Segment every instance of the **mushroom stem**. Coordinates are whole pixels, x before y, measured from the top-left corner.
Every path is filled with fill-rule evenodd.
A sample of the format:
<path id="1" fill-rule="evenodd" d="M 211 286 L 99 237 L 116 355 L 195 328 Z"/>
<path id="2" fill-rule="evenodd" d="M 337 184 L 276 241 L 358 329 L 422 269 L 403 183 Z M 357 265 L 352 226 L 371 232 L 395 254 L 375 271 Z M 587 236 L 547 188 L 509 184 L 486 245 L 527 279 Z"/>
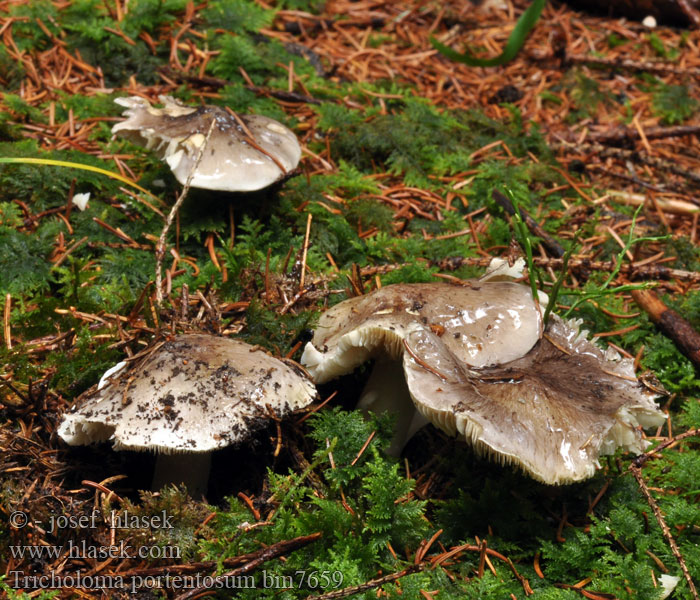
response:
<path id="1" fill-rule="evenodd" d="M 429 422 L 415 408 L 408 389 L 401 361 L 378 357 L 356 408 L 366 413 L 371 412 L 377 414 L 387 411 L 396 415 L 396 420 L 393 438 L 387 451 L 389 455 L 398 457 L 409 439 L 421 428 Z"/>
<path id="2" fill-rule="evenodd" d="M 154 492 L 168 485 L 175 485 L 184 484 L 191 497 L 197 498 L 206 494 L 211 463 L 211 452 L 190 452 L 184 453 L 158 454 L 151 488 Z"/>

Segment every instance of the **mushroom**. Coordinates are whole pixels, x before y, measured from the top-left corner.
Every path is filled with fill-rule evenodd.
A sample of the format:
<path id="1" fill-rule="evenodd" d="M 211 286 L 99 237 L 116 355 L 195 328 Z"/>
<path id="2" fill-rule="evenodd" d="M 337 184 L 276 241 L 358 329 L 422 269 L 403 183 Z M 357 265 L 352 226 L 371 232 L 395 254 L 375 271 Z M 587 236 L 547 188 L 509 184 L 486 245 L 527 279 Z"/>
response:
<path id="1" fill-rule="evenodd" d="M 521 357 L 535 345 L 541 335 L 542 323 L 540 313 L 527 287 L 509 282 L 477 283 L 465 287 L 440 283 L 410 284 L 396 284 L 384 287 L 366 295 L 349 299 L 333 307 L 322 315 L 311 343 L 306 345 L 301 361 L 309 370 L 317 383 L 323 383 L 352 370 L 379 352 L 400 360 L 405 349 L 403 341 L 409 333 L 417 328 L 433 330 L 459 359 L 474 367 L 485 367 Z"/>
<path id="2" fill-rule="evenodd" d="M 213 118 L 216 123 L 206 148 L 189 184 L 193 187 L 213 190 L 246 192 L 262 189 L 287 176 L 297 165 L 301 157 L 301 147 L 293 132 L 275 120 L 261 115 L 235 115 L 217 106 L 186 106 L 169 96 L 159 96 L 164 108 L 154 108 L 143 98 L 133 96 L 115 99 L 116 103 L 127 108 L 123 114 L 128 118 L 112 127 L 112 133 L 156 151 L 167 163 L 178 181 L 184 185 L 196 161 L 201 147 L 204 143 Z"/>
<path id="3" fill-rule="evenodd" d="M 650 394 L 636 380 L 631 361 L 597 348 L 578 331 L 578 325 L 553 315 L 544 331 L 540 309 L 528 287 L 514 282 L 470 281 L 464 287 L 443 283 L 397 284 L 342 302 L 323 314 L 313 338 L 306 346 L 301 360 L 318 384 L 350 371 L 369 358 L 378 357 L 377 368 L 388 359 L 401 362 L 405 384 L 415 409 L 427 420 L 449 434 L 462 436 L 479 451 L 502 463 L 514 463 L 535 479 L 550 484 L 565 484 L 593 476 L 600 455 L 613 453 L 617 447 L 639 453 L 646 446 L 637 428 L 662 424 L 664 417 Z M 382 375 L 374 371 L 370 378 L 371 390 L 359 403 L 368 410 L 393 408 L 405 414 L 399 419 L 414 429 L 417 424 L 406 398 L 389 398 L 390 391 L 404 388 L 395 381 L 379 384 Z M 399 448 L 411 429 L 400 432 L 392 447 Z"/>
<path id="4" fill-rule="evenodd" d="M 315 398 L 315 388 L 299 367 L 290 361 L 279 360 L 241 341 L 205 334 L 184 334 L 157 346 L 143 358 L 132 363 L 131 367 L 115 369 L 112 374 L 80 397 L 63 419 L 57 433 L 68 445 L 81 445 L 112 440 L 116 450 L 149 450 L 159 453 L 152 489 L 159 489 L 167 483 L 184 482 L 192 495 L 206 492 L 211 451 L 245 440 L 252 431 L 268 422 L 272 415 L 279 417 L 308 405 Z"/>

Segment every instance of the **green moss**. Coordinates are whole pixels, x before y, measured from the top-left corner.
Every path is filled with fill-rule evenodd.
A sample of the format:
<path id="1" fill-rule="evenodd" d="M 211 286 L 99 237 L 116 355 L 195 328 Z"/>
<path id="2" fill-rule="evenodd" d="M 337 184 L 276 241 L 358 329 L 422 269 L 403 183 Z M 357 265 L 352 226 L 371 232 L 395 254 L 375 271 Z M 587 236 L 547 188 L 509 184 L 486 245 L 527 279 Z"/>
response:
<path id="1" fill-rule="evenodd" d="M 61 593 L 60 590 L 50 591 L 42 591 L 37 595 L 17 591 L 5 583 L 7 576 L 3 575 L 0 578 L 0 591 L 4 592 L 6 600 L 50 600 L 57 597 Z"/>
<path id="2" fill-rule="evenodd" d="M 695 114 L 700 105 L 696 99 L 690 95 L 687 85 L 670 85 L 660 82 L 655 86 L 652 99 L 652 107 L 655 115 L 661 118 L 662 123 L 666 125 L 671 125 L 684 122 Z"/>
<path id="3" fill-rule="evenodd" d="M 50 264 L 48 260 L 52 238 L 51 233 L 56 234 L 58 227 L 50 227 L 55 230 L 45 237 L 40 236 L 34 233 L 22 233 L 8 227 L 0 226 L 0 295 L 10 294 L 14 296 L 21 296 L 47 290 L 49 285 L 49 278 Z M 47 227 L 42 230 L 47 234 Z"/>
<path id="4" fill-rule="evenodd" d="M 645 352 L 642 358 L 643 367 L 652 370 L 669 392 L 696 395 L 700 393 L 700 382 L 696 377 L 695 370 L 692 364 L 678 349 L 670 339 L 660 333 L 654 333 L 645 337 Z"/>
<path id="5" fill-rule="evenodd" d="M 314 312 L 309 311 L 296 315 L 288 313 L 280 316 L 277 312 L 266 307 L 261 302 L 253 301 L 246 312 L 246 327 L 241 334 L 242 339 L 253 345 L 259 345 L 270 350 L 277 355 L 285 356 L 305 330 L 309 329 L 311 322 L 315 317 Z"/>
<path id="6" fill-rule="evenodd" d="M 654 32 L 647 33 L 647 39 L 654 52 L 660 57 L 669 61 L 676 61 L 681 51 L 676 48 L 668 48 L 661 38 Z"/>
<path id="7" fill-rule="evenodd" d="M 424 100 L 414 97 L 407 97 L 389 114 L 378 114 L 371 108 L 364 113 L 337 105 L 323 105 L 318 108 L 320 117 L 319 126 L 331 133 L 331 146 L 334 153 L 362 171 L 386 170 L 391 173 L 402 175 L 408 186 L 434 187 L 428 175 L 442 175 L 455 173 L 470 168 L 470 154 L 500 136 L 511 150 L 519 156 L 531 150 L 537 154 L 547 154 L 538 133 L 525 134 L 517 117 L 510 123 L 497 123 L 474 111 L 439 111 Z"/>
<path id="8" fill-rule="evenodd" d="M 233 34 L 243 34 L 257 31 L 262 28 L 270 26 L 274 17 L 274 11 L 264 9 L 257 4 L 246 0 L 215 0 L 200 12 L 200 17 L 204 20 L 205 26 L 224 29 Z"/>
<path id="9" fill-rule="evenodd" d="M 598 81 L 587 76 L 583 71 L 576 69 L 569 73 L 563 84 L 567 90 L 575 109 L 567 114 L 566 121 L 570 123 L 574 123 L 585 118 L 593 117 L 601 104 L 607 106 L 612 105 L 613 99 L 612 94 L 607 90 L 601 87 Z"/>

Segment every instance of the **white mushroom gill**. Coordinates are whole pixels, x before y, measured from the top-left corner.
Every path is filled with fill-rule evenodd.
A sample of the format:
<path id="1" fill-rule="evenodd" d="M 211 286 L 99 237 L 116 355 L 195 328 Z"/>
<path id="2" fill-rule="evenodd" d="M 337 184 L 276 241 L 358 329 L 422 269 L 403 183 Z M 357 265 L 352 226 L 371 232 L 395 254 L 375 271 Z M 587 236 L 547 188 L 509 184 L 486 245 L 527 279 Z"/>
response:
<path id="1" fill-rule="evenodd" d="M 313 340 L 307 346 L 301 359 L 318 383 L 348 372 L 369 358 L 385 356 L 403 361 L 403 373 L 412 402 L 398 400 L 394 410 L 405 413 L 399 420 L 403 424 L 414 422 L 409 413 L 415 408 L 428 420 L 449 434 L 462 436 L 478 450 L 500 462 L 516 464 L 533 477 L 548 484 L 562 484 L 587 478 L 595 472 L 600 454 L 612 453 L 619 447 L 637 453 L 645 448 L 638 426 L 659 425 L 664 418 L 649 393 L 636 381 L 631 362 L 605 352 L 586 340 L 575 325 L 553 316 L 546 330 L 542 331 L 541 308 L 533 301 L 529 287 L 511 282 L 474 281 L 465 287 L 443 284 L 396 284 L 338 304 L 323 314 Z M 379 384 L 379 374 L 372 373 L 371 382 L 385 397 L 373 392 L 371 400 L 363 400 L 363 407 L 386 409 L 393 402 L 388 398 L 392 384 Z M 393 370 L 393 389 L 400 393 L 403 386 L 398 384 Z M 407 439 L 408 429 L 398 433 L 399 439 Z"/>
<path id="2" fill-rule="evenodd" d="M 122 137 L 156 151 L 167 163 L 180 183 L 185 183 L 194 165 L 213 119 L 216 123 L 206 149 L 191 181 L 191 187 L 225 191 L 252 191 L 264 188 L 283 178 L 298 165 L 301 155 L 301 147 L 293 132 L 273 119 L 260 115 L 239 115 L 238 119 L 220 107 L 214 106 L 188 107 L 168 96 L 160 96 L 164 108 L 154 108 L 145 99 L 134 97 L 118 98 L 114 101 L 126 108 L 124 115 L 129 118 L 112 127 L 113 135 Z"/>
<path id="3" fill-rule="evenodd" d="M 272 357 L 240 341 L 206 334 L 185 334 L 165 342 L 142 359 L 125 368 L 116 370 L 79 398 L 60 424 L 58 434 L 67 444 L 76 445 L 112 440 L 115 449 L 151 451 L 164 455 L 176 455 L 171 459 L 160 459 L 158 465 L 177 474 L 193 493 L 205 490 L 209 470 L 204 468 L 206 461 L 196 461 L 196 467 L 188 472 L 178 454 L 204 454 L 244 440 L 252 431 L 269 421 L 271 411 L 278 417 L 308 405 L 315 398 L 315 389 L 299 367 Z M 169 478 L 158 471 L 153 479 L 157 486 Z"/>

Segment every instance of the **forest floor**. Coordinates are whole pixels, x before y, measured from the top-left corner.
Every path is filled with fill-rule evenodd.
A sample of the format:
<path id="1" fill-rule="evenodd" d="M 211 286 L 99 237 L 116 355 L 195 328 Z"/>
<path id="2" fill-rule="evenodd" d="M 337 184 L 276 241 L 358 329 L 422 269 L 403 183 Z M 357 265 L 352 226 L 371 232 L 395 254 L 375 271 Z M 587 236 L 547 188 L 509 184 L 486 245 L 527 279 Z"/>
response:
<path id="1" fill-rule="evenodd" d="M 466 1 L 230 0 L 1 0 L 0 5 L 0 254 L 0 569 L 0 592 L 11 598 L 239 598 L 566 599 L 658 598 L 675 586 L 672 598 L 699 599 L 692 582 L 700 580 L 698 347 L 693 337 L 700 324 L 698 217 L 700 206 L 700 32 L 579 12 L 550 2 L 514 61 L 487 69 L 452 62 L 434 50 L 429 38 L 485 56 L 498 56 L 526 3 L 509 2 L 478 8 Z M 190 498 L 182 487 L 147 492 L 155 459 L 149 453 L 115 452 L 109 444 L 69 448 L 55 433 L 65 411 L 115 363 L 174 333 L 197 330 L 233 336 L 297 361 L 320 314 L 341 300 L 398 282 L 460 281 L 481 275 L 492 257 L 517 258 L 529 247 L 537 286 L 556 297 L 555 313 L 578 319 L 598 342 L 633 360 L 638 377 L 663 392 L 658 401 L 667 423 L 645 435 L 655 449 L 642 462 L 622 453 L 604 459 L 594 478 L 568 486 L 548 486 L 476 455 L 465 443 L 428 426 L 410 442 L 399 461 L 384 454 L 393 427 L 390 417 L 363 418 L 353 409 L 369 371 L 365 369 L 319 387 L 320 403 L 256 433 L 250 443 L 215 454 L 206 502 Z M 156 295 L 156 248 L 166 216 L 183 189 L 153 152 L 111 136 L 111 127 L 122 119 L 115 97 L 139 96 L 157 104 L 161 95 L 275 117 L 296 132 L 304 151 L 298 172 L 280 185 L 250 194 L 189 190 L 170 230 L 163 265 L 163 304 Z M 673 333 L 656 325 L 668 306 L 688 321 Z M 531 215 L 524 228 L 512 219 L 513 203 Z M 72 202 L 78 194 L 90 193 L 84 209 Z"/>

